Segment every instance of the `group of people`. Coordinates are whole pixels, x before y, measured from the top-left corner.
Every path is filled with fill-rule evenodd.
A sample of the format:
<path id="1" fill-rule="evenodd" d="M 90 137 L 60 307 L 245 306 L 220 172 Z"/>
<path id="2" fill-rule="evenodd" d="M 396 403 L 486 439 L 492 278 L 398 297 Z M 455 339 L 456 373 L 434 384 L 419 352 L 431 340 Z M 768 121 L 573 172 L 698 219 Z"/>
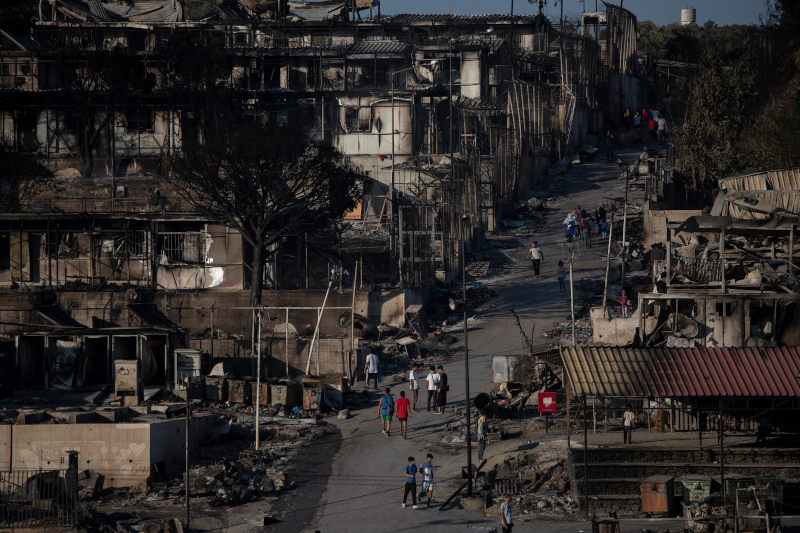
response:
<path id="1" fill-rule="evenodd" d="M 419 364 L 415 364 L 409 374 L 409 400 L 405 390 L 400 391 L 399 397 L 396 401 L 391 393 L 391 389 L 387 387 L 379 402 L 379 416 L 381 420 L 383 434 L 390 437 L 391 425 L 394 416 L 398 418 L 401 438 L 407 438 L 408 423 L 414 412 L 418 411 L 417 406 L 420 386 L 419 371 Z M 444 414 L 447 402 L 447 393 L 449 389 L 448 378 L 442 366 L 438 365 L 438 370 L 435 366 L 431 366 L 427 379 L 427 410 L 430 411 L 433 404 L 435 414 Z M 367 375 L 367 389 L 371 380 L 375 385 L 373 390 L 377 390 L 377 376 L 372 378 L 372 369 L 377 373 L 379 368 L 378 356 L 371 350 L 368 355 L 364 370 Z"/>
<path id="2" fill-rule="evenodd" d="M 643 127 L 647 129 L 649 138 L 651 142 L 658 141 L 659 144 L 663 144 L 669 131 L 665 117 L 662 116 L 658 108 L 653 108 L 647 104 L 641 112 L 637 111 L 632 118 L 634 127 Z M 627 128 L 630 129 L 630 109 L 628 108 L 623 116 Z"/>
<path id="3" fill-rule="evenodd" d="M 594 217 L 590 214 L 578 204 L 576 204 L 574 210 L 567 215 L 563 222 L 566 241 L 571 243 L 575 237 L 582 236 L 585 247 L 591 247 L 593 234 L 597 234 L 605 238 L 608 236 L 608 223 L 606 218 L 607 214 L 605 208 L 601 205 L 595 212 Z"/>

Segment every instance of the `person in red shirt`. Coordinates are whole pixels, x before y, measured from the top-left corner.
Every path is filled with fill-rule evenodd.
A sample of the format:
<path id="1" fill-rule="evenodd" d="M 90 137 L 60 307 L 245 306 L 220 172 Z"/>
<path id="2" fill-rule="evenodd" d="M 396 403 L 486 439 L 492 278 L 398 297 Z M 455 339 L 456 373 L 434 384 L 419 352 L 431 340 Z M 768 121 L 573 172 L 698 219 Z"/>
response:
<path id="1" fill-rule="evenodd" d="M 401 437 L 406 440 L 407 426 L 407 422 L 411 415 L 410 402 L 405 396 L 405 391 L 400 391 L 400 397 L 396 402 L 396 407 L 397 415 L 400 425 Z"/>
<path id="2" fill-rule="evenodd" d="M 582 218 L 582 233 L 585 247 L 591 247 L 591 226 L 588 218 Z"/>
<path id="3" fill-rule="evenodd" d="M 651 116 L 649 122 L 649 136 L 651 141 L 653 142 L 656 140 L 657 130 L 657 121 Z"/>

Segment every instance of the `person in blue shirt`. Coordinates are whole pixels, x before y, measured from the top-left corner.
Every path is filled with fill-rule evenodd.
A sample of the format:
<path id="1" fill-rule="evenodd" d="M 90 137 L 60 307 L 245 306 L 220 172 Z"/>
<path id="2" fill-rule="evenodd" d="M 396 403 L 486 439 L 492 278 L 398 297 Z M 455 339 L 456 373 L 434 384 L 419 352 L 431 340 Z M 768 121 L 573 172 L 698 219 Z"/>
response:
<path id="1" fill-rule="evenodd" d="M 412 509 L 418 509 L 417 500 L 416 484 L 415 477 L 417 472 L 417 468 L 414 457 L 408 457 L 408 465 L 405 466 L 404 471 L 405 482 L 402 507 L 405 508 L 408 494 L 411 493 L 413 504 Z"/>
<path id="2" fill-rule="evenodd" d="M 394 411 L 395 403 L 393 398 L 390 393 L 390 388 L 385 388 L 385 393 L 381 398 L 379 404 L 379 413 L 382 424 L 383 434 L 390 436 L 390 430 L 392 418 Z"/>

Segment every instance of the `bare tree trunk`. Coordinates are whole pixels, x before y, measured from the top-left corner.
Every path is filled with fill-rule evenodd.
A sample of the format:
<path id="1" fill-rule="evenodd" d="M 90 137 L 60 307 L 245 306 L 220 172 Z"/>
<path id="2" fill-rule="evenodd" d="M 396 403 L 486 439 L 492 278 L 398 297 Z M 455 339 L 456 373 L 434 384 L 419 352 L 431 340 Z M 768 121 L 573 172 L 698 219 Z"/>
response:
<path id="1" fill-rule="evenodd" d="M 260 241 L 253 248 L 253 263 L 251 276 L 250 297 L 250 307 L 260 306 L 263 289 L 264 270 L 266 258 L 264 246 Z"/>

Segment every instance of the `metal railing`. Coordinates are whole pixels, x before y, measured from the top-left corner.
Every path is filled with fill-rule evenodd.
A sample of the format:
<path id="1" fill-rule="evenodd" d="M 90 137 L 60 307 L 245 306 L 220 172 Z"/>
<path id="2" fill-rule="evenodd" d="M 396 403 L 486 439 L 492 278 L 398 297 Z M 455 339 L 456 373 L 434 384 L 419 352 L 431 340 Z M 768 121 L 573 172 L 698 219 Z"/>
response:
<path id="1" fill-rule="evenodd" d="M 0 527 L 78 526 L 80 521 L 77 500 L 77 470 L 19 470 L 0 473 Z"/>

